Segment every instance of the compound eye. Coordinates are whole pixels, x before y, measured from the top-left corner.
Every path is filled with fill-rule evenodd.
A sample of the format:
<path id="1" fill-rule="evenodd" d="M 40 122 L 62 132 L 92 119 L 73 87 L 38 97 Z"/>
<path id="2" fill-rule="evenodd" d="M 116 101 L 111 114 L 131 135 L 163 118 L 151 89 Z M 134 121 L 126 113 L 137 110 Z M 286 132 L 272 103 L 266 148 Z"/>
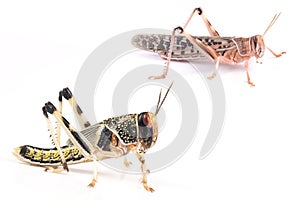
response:
<path id="1" fill-rule="evenodd" d="M 151 127 L 153 125 L 151 113 L 145 112 L 141 113 L 138 116 L 138 125 L 141 126 Z"/>
<path id="2" fill-rule="evenodd" d="M 142 117 L 142 121 L 145 126 L 151 125 L 149 124 L 151 123 L 150 116 L 147 114 L 149 113 L 145 113 Z"/>

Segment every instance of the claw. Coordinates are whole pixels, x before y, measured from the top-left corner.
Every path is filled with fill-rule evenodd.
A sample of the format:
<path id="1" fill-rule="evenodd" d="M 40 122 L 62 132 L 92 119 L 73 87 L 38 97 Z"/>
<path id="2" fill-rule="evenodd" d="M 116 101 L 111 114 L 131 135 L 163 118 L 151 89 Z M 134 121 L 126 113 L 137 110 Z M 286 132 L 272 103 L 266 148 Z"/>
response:
<path id="1" fill-rule="evenodd" d="M 154 192 L 155 190 L 147 185 L 147 184 L 148 183 L 143 181 L 143 185 L 146 190 L 150 192 Z"/>
<path id="2" fill-rule="evenodd" d="M 94 179 L 92 181 L 88 186 L 88 187 L 93 188 L 94 188 L 95 185 L 97 181 L 98 180 Z"/>
<path id="3" fill-rule="evenodd" d="M 213 80 L 211 79 L 215 78 L 216 74 L 216 72 L 213 72 L 212 75 L 211 75 L 207 77 L 209 80 Z"/>
<path id="4" fill-rule="evenodd" d="M 62 168 L 57 168 L 48 166 L 44 168 L 46 169 L 43 171 L 48 172 L 49 171 L 50 172 L 59 174 L 64 171 L 66 170 L 67 171 L 69 170 Z"/>
<path id="5" fill-rule="evenodd" d="M 252 87 L 256 86 L 255 85 L 253 82 L 249 81 L 248 80 L 248 84 Z"/>
<path id="6" fill-rule="evenodd" d="M 282 52 L 279 54 L 275 54 L 276 59 L 277 58 L 280 57 L 284 54 L 286 54 L 286 52 Z"/>

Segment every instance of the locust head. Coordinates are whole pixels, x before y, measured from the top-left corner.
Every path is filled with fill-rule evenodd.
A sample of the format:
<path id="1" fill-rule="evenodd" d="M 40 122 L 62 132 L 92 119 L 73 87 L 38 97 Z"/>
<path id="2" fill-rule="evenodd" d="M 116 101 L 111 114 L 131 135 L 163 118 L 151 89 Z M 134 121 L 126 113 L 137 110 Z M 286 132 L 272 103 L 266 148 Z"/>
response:
<path id="1" fill-rule="evenodd" d="M 275 15 L 270 23 L 263 34 L 264 35 L 256 35 L 252 37 L 251 36 L 251 41 L 250 41 L 253 52 L 255 52 L 255 56 L 257 60 L 258 59 L 261 58 L 264 54 L 265 48 L 264 37 L 265 35 L 274 24 L 280 15 L 281 13 Z"/>
<path id="2" fill-rule="evenodd" d="M 265 50 L 265 45 L 264 40 L 262 35 L 254 35 L 256 36 L 252 36 L 250 40 L 251 48 L 252 48 L 252 52 L 254 52 L 256 59 L 258 59 L 262 57 L 263 57 Z"/>
<path id="3" fill-rule="evenodd" d="M 156 117 L 169 92 L 171 87 L 172 87 L 173 83 L 169 86 L 169 87 L 162 101 L 160 103 L 161 97 L 161 91 L 160 91 L 158 103 L 157 104 L 155 113 L 149 112 L 144 112 L 139 114 L 138 117 L 138 127 L 139 131 L 138 138 L 137 151 L 140 153 L 146 153 L 148 149 L 152 147 L 156 142 L 158 135 L 158 127 Z"/>
<path id="4" fill-rule="evenodd" d="M 158 127 L 156 119 L 156 116 L 151 112 L 143 112 L 138 115 L 138 125 L 139 129 L 138 142 L 137 149 L 139 153 L 146 153 L 146 151 L 154 145 L 157 139 L 158 135 Z"/>

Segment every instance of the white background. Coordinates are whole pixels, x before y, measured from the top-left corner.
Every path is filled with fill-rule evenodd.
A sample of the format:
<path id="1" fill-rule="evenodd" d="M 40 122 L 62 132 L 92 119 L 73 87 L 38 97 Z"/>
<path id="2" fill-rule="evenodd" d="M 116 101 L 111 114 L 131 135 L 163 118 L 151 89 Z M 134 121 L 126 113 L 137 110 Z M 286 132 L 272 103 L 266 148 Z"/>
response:
<path id="1" fill-rule="evenodd" d="M 290 1 L 244 1 L 231 0 L 223 1 L 178 0 L 124 1 L 110 0 L 108 1 L 53 1 L 49 2 L 33 1 L 12 1 L 0 3 L 0 52 L 1 130 L 0 157 L 1 169 L 0 174 L 1 195 L 7 198 L 42 199 L 167 199 L 193 197 L 199 199 L 299 199 L 300 161 L 299 110 L 299 66 L 296 51 L 298 44 L 296 6 Z M 252 88 L 247 85 L 245 73 L 242 65 L 234 67 L 226 65 L 220 67 L 220 74 L 224 85 L 226 97 L 226 118 L 222 135 L 216 147 L 209 156 L 202 160 L 197 159 L 207 131 L 211 114 L 209 98 L 202 80 L 189 80 L 200 84 L 193 86 L 199 100 L 200 119 L 199 134 L 186 154 L 174 164 L 160 171 L 149 175 L 149 184 L 157 191 L 152 194 L 144 191 L 140 183 L 140 176 L 119 173 L 99 164 L 100 177 L 94 190 L 86 187 L 92 176 L 93 165 L 89 163 L 70 167 L 71 172 L 60 174 L 46 173 L 40 168 L 22 164 L 10 154 L 14 147 L 25 144 L 30 144 L 38 146 L 49 145 L 47 129 L 41 111 L 42 104 L 49 100 L 56 102 L 59 90 L 67 86 L 73 88 L 79 71 L 82 64 L 90 53 L 103 42 L 115 35 L 138 28 L 156 28 L 171 29 L 176 26 L 184 24 L 193 9 L 201 6 L 214 27 L 224 36 L 249 36 L 262 33 L 276 12 L 283 12 L 281 16 L 266 36 L 265 41 L 275 52 L 288 51 L 283 57 L 276 59 L 268 52 L 265 54 L 262 65 L 256 64 L 253 59 L 250 64 L 250 75 L 256 87 Z M 188 31 L 196 35 L 208 35 L 201 20 L 195 17 Z M 174 70 L 192 79 L 191 71 L 185 63 L 171 63 Z M 162 134 L 158 149 L 168 144 L 168 137 L 173 138 L 169 132 Z M 165 62 L 147 52 L 138 54 L 160 63 Z M 109 108 L 107 112 L 102 110 L 96 117 L 100 120 L 109 117 Z M 143 109 L 143 101 L 134 101 L 139 108 Z M 100 103 L 96 107 L 110 107 Z"/>

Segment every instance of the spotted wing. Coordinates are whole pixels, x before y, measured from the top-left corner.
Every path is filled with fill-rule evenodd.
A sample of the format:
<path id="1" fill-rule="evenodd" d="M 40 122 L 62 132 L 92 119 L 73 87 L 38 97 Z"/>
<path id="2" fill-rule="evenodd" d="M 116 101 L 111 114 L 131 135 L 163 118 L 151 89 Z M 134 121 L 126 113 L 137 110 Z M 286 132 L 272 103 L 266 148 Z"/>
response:
<path id="1" fill-rule="evenodd" d="M 97 146 L 103 149 L 108 148 L 109 142 L 113 142 L 112 143 L 120 141 L 124 145 L 129 145 L 137 142 L 137 114 L 129 114 L 107 119 L 99 123 L 90 126 L 80 131 L 80 134 L 94 146 Z"/>
<path id="2" fill-rule="evenodd" d="M 162 58 L 167 59 L 168 51 L 170 46 L 171 36 L 162 34 L 141 34 L 139 35 L 135 35 L 132 39 L 132 44 L 136 47 L 144 50 L 151 51 L 159 54 Z M 172 60 L 182 60 L 203 59 L 208 59 L 205 53 L 184 36 L 180 35 L 176 35 L 174 39 L 174 45 L 172 55 Z M 211 47 L 216 50 L 216 52 L 220 53 L 221 55 L 227 50 L 235 47 L 235 43 L 233 42 L 232 37 L 226 37 L 204 36 L 193 36 L 198 40 Z"/>
<path id="3" fill-rule="evenodd" d="M 109 130 L 110 130 L 114 133 L 115 133 L 119 140 L 125 145 L 127 145 L 132 144 L 137 142 L 137 118 L 137 114 L 127 114 L 129 115 L 125 115 L 112 118 L 103 121 L 103 122 Z"/>

